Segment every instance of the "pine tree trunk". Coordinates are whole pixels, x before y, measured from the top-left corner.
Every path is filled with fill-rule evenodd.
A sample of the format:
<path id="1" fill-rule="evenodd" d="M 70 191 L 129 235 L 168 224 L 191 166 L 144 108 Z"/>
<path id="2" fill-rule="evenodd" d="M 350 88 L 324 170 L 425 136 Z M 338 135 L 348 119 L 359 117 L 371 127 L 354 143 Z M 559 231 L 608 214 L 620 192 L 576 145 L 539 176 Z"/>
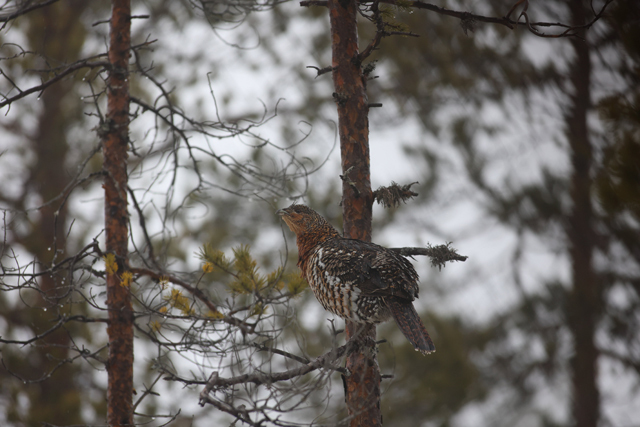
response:
<path id="1" fill-rule="evenodd" d="M 568 302 L 568 321 L 574 340 L 574 356 L 571 363 L 573 392 L 572 413 L 576 427 L 597 427 L 600 416 L 600 397 L 597 382 L 597 365 L 598 353 L 595 342 L 596 328 L 601 298 L 596 274 L 593 264 L 593 255 L 595 243 L 594 222 L 591 195 L 593 184 L 591 174 L 593 159 L 593 150 L 589 135 L 587 116 L 591 106 L 590 85 L 591 66 L 589 42 L 575 38 L 571 39 L 575 54 L 570 72 L 571 90 L 571 103 L 569 112 L 566 118 L 568 139 L 570 144 L 572 169 L 571 186 L 571 195 L 573 206 L 567 226 L 572 264 L 572 288 Z M 581 25 L 587 22 L 585 2 L 581 0 L 571 0 L 569 5 L 574 25 Z M 581 37 L 586 38 L 586 32 L 582 31 Z"/>
<path id="2" fill-rule="evenodd" d="M 62 80 L 42 93 L 39 103 L 41 107 L 37 126 L 32 131 L 31 146 L 35 159 L 29 180 L 35 191 L 44 203 L 39 210 L 39 221 L 32 222 L 33 228 L 19 241 L 44 265 L 50 265 L 66 257 L 66 243 L 67 205 L 52 201 L 62 194 L 69 181 L 68 173 L 63 166 L 69 153 L 67 138 L 68 130 L 83 116 L 78 108 L 69 108 L 69 98 L 77 96 L 73 80 Z M 31 366 L 33 376 L 40 377 L 56 369 L 50 379 L 34 384 L 33 388 L 38 387 L 36 402 L 30 402 L 38 407 L 38 411 L 29 411 L 27 424 L 38 425 L 55 420 L 59 425 L 76 424 L 82 422 L 81 407 L 81 393 L 78 389 L 75 378 L 78 374 L 78 364 L 65 364 L 57 369 L 53 368 L 69 356 L 70 339 L 68 330 L 59 329 L 47 335 L 46 344 L 36 346 L 40 359 L 30 356 L 27 360 L 40 360 L 39 364 Z M 32 48 L 50 60 L 73 62 L 79 58 L 83 40 L 78 37 L 78 29 L 82 27 L 80 17 L 87 6 L 85 1 L 60 2 L 29 14 L 28 36 L 32 43 Z M 27 320 L 42 331 L 51 328 L 51 313 L 55 313 L 63 297 L 70 291 L 59 275 L 45 274 L 38 279 L 41 292 L 39 304 L 50 310 Z M 66 314 L 68 307 L 63 307 L 59 311 Z"/>
<path id="3" fill-rule="evenodd" d="M 372 197 L 370 178 L 368 132 L 368 111 L 365 82 L 358 59 L 357 12 L 357 3 L 353 0 L 329 0 L 328 4 L 331 24 L 333 77 L 335 90 L 334 97 L 338 107 L 339 127 L 343 180 L 343 194 L 342 203 L 345 237 L 371 241 Z M 348 357 L 346 365 L 351 375 L 344 378 L 345 386 L 345 399 L 350 418 L 350 426 L 378 426 L 382 424 L 380 409 L 380 374 L 376 356 L 375 341 L 376 331 L 373 325 L 366 327 L 347 321 L 347 339 L 357 339 L 362 346 L 360 351 Z"/>
<path id="4" fill-rule="evenodd" d="M 133 316 L 129 289 L 121 285 L 120 277 L 127 267 L 128 220 L 127 203 L 127 157 L 129 122 L 129 96 L 128 65 L 130 54 L 130 0 L 113 0 L 110 36 L 109 57 L 111 68 L 109 75 L 107 92 L 108 96 L 107 131 L 103 141 L 104 171 L 106 249 L 108 254 L 115 254 L 118 266 L 117 273 L 107 274 L 107 303 L 109 311 L 108 336 L 109 340 L 108 372 L 107 421 L 109 426 L 126 426 L 133 425 L 132 405 L 133 389 Z"/>

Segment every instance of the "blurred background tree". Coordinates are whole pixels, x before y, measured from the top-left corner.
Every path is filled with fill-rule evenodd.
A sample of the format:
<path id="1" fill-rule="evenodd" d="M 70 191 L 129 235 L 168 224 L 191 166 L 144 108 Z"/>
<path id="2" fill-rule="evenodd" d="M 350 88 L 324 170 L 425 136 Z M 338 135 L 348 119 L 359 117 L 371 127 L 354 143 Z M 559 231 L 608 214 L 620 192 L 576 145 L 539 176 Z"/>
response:
<path id="1" fill-rule="evenodd" d="M 5 223 L 12 231 L 9 236 L 5 227 L 5 245 L 21 248 L 45 266 L 74 253 L 83 242 L 68 234 L 68 205 L 54 202 L 63 195 L 70 180 L 65 168 L 72 165 L 70 158 L 78 158 L 90 147 L 83 147 L 77 137 L 68 136 L 83 127 L 83 110 L 78 89 L 79 77 L 65 80 L 38 95 L 38 102 L 15 108 L 23 114 L 4 114 L 2 125 L 4 143 L 2 160 L 4 185 L 0 191 Z M 67 331 L 59 329 L 47 337 L 47 344 L 30 350 L 2 347 L 3 363 L 24 374 L 27 382 L 17 381 L 5 370 L 1 370 L 5 421 L 12 424 L 37 425 L 54 420 L 62 424 L 81 424 L 83 407 L 94 407 L 99 415 L 104 415 L 104 407 L 91 390 L 98 384 L 77 365 L 59 363 L 71 356 L 67 349 L 71 336 L 90 340 L 89 332 L 79 324 Z M 86 36 L 86 29 L 81 16 L 92 11 L 84 1 L 61 2 L 35 11 L 12 24 L 5 23 L 5 31 L 13 25 L 12 31 L 23 33 L 25 51 L 39 52 L 39 55 L 20 55 L 2 35 L 4 63 L 12 52 L 16 55 L 10 67 L 4 67 L 3 95 L 7 95 L 9 75 L 19 76 L 21 70 L 57 67 L 80 59 Z M 47 330 L 52 326 L 45 310 L 56 311 L 58 298 L 67 291 L 59 284 L 65 280 L 62 274 L 41 276 L 39 293 L 26 295 L 28 304 L 38 309 L 30 309 L 21 304 L 11 303 L 11 298 L 3 293 L 1 302 L 5 328 L 2 335 L 6 336 L 22 329 Z M 15 143 L 15 150 L 7 150 L 10 141 Z M 29 209 L 36 204 L 43 204 L 37 211 Z M 83 223 L 77 223 L 78 228 L 87 228 Z M 3 256 L 10 249 L 3 246 Z M 60 312 L 69 313 L 66 306 Z"/>

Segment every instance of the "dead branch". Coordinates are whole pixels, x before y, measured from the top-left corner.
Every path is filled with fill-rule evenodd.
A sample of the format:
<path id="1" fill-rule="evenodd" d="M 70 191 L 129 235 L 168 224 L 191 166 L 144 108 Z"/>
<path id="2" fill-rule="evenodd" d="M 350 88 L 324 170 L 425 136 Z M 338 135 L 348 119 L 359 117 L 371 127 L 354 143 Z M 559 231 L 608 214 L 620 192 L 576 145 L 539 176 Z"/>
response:
<path id="1" fill-rule="evenodd" d="M 264 344 L 252 343 L 252 345 L 261 351 L 267 352 L 280 355 L 291 359 L 296 361 L 300 363 L 307 364 L 311 362 L 308 359 L 276 348 L 272 348 L 265 345 Z"/>
<path id="2" fill-rule="evenodd" d="M 130 268 L 129 271 L 136 275 L 149 277 L 154 280 L 159 282 L 165 280 L 182 287 L 203 303 L 213 312 L 220 312 L 218 308 L 203 291 L 176 277 L 165 273 L 160 273 L 144 268 Z M 223 314 L 223 316 L 220 320 L 230 325 L 238 327 L 245 333 L 249 334 L 255 332 L 255 326 L 247 323 L 239 319 L 232 316 Z"/>
<path id="3" fill-rule="evenodd" d="M 306 68 L 316 69 L 317 73 L 316 77 L 320 77 L 319 76 L 332 71 L 335 70 L 335 67 L 329 66 L 322 68 L 321 68 L 314 66 L 307 66 Z"/>
<path id="4" fill-rule="evenodd" d="M 455 261 L 465 262 L 469 257 L 458 254 L 456 250 L 450 247 L 451 243 L 447 243 L 446 245 L 441 245 L 435 246 L 427 245 L 427 247 L 414 247 L 388 248 L 403 256 L 408 257 L 412 257 L 417 255 L 430 257 L 432 266 L 437 267 L 440 269 L 448 262 Z"/>
<path id="5" fill-rule="evenodd" d="M 387 208 L 395 207 L 399 206 L 401 202 L 405 204 L 407 199 L 410 199 L 419 195 L 411 190 L 412 186 L 419 182 L 415 182 L 402 186 L 401 186 L 394 182 L 393 181 L 389 187 L 380 187 L 372 193 L 375 201 Z"/>
<path id="6" fill-rule="evenodd" d="M 306 364 L 300 367 L 277 373 L 272 373 L 256 372 L 242 375 L 230 378 L 221 378 L 217 372 L 213 372 L 200 395 L 200 404 L 202 407 L 206 403 L 211 403 L 210 393 L 216 390 L 240 384 L 244 384 L 251 383 L 257 385 L 264 385 L 287 380 L 304 375 L 315 370 L 322 368 L 328 368 L 332 370 L 336 370 L 332 365 L 333 363 L 355 351 L 358 347 L 355 340 L 351 340 L 344 345 L 334 349 Z M 168 376 L 167 380 L 176 380 Z"/>
<path id="7" fill-rule="evenodd" d="M 385 30 L 385 24 L 383 20 L 378 6 L 379 2 L 377 0 L 373 2 L 370 8 L 372 16 L 367 18 L 375 24 L 376 28 L 376 32 L 374 38 L 370 42 L 366 48 L 358 55 L 358 59 L 360 63 L 370 55 L 378 46 L 383 38 L 388 34 Z"/>

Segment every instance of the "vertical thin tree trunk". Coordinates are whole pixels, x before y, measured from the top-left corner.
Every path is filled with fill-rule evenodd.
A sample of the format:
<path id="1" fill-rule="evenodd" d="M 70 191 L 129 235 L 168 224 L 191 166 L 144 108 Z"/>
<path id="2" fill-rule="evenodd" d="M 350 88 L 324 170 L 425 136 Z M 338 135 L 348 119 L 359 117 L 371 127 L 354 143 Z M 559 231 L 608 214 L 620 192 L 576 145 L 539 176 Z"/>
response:
<path id="1" fill-rule="evenodd" d="M 329 0 L 328 4 L 331 28 L 333 77 L 335 90 L 334 97 L 338 107 L 339 127 L 343 180 L 343 194 L 342 203 L 345 237 L 371 241 L 372 199 L 368 136 L 368 110 L 365 81 L 358 58 L 357 13 L 357 3 L 353 0 Z M 348 357 L 346 365 L 351 375 L 345 378 L 345 398 L 350 418 L 350 426 L 378 426 L 382 424 L 380 409 L 380 374 L 376 356 L 375 341 L 376 331 L 374 325 L 366 327 L 347 321 L 346 330 L 348 339 L 356 339 L 360 341 L 363 350 Z"/>
<path id="2" fill-rule="evenodd" d="M 590 86 L 591 64 L 588 42 L 574 37 L 571 41 L 576 55 L 570 71 L 571 89 L 571 104 L 567 119 L 567 133 L 571 151 L 572 174 L 571 181 L 571 195 L 573 206 L 568 225 L 568 233 L 572 263 L 572 279 L 573 283 L 568 302 L 568 319 L 574 340 L 574 354 L 571 365 L 572 369 L 573 402 L 572 411 L 576 427 L 597 427 L 600 416 L 600 397 L 597 382 L 597 365 L 598 353 L 595 342 L 596 327 L 600 309 L 600 293 L 597 278 L 592 259 L 595 245 L 594 222 L 591 196 L 592 186 L 591 168 L 593 160 L 593 150 L 589 135 L 587 116 L 591 106 Z M 574 25 L 581 25 L 587 22 L 585 1 L 581 0 L 571 0 L 569 5 Z M 586 39 L 586 31 L 579 35 Z"/>
<path id="3" fill-rule="evenodd" d="M 108 106 L 107 121 L 108 131 L 103 140 L 106 244 L 107 253 L 115 255 L 119 271 L 107 275 L 107 303 L 109 311 L 109 323 L 108 330 L 109 342 L 108 373 L 107 422 L 109 426 L 133 426 L 132 404 L 133 382 L 133 316 L 129 289 L 121 285 L 120 275 L 127 267 L 128 220 L 127 203 L 127 157 L 129 122 L 129 97 L 128 64 L 130 56 L 130 0 L 113 0 L 110 34 L 109 59 L 111 66 L 108 81 Z"/>

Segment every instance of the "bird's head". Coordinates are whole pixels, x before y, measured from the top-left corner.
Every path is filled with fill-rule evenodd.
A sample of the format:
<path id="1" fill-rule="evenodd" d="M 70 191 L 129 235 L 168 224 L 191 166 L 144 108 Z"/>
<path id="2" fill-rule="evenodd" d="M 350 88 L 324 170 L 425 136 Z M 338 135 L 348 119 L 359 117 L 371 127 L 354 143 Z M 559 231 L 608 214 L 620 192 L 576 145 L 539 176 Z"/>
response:
<path id="1" fill-rule="evenodd" d="M 290 206 L 279 210 L 277 212 L 288 226 L 299 238 L 307 234 L 317 234 L 323 238 L 333 237 L 338 234 L 337 230 L 326 221 L 327 220 L 310 208 L 304 205 L 296 204 Z"/>

